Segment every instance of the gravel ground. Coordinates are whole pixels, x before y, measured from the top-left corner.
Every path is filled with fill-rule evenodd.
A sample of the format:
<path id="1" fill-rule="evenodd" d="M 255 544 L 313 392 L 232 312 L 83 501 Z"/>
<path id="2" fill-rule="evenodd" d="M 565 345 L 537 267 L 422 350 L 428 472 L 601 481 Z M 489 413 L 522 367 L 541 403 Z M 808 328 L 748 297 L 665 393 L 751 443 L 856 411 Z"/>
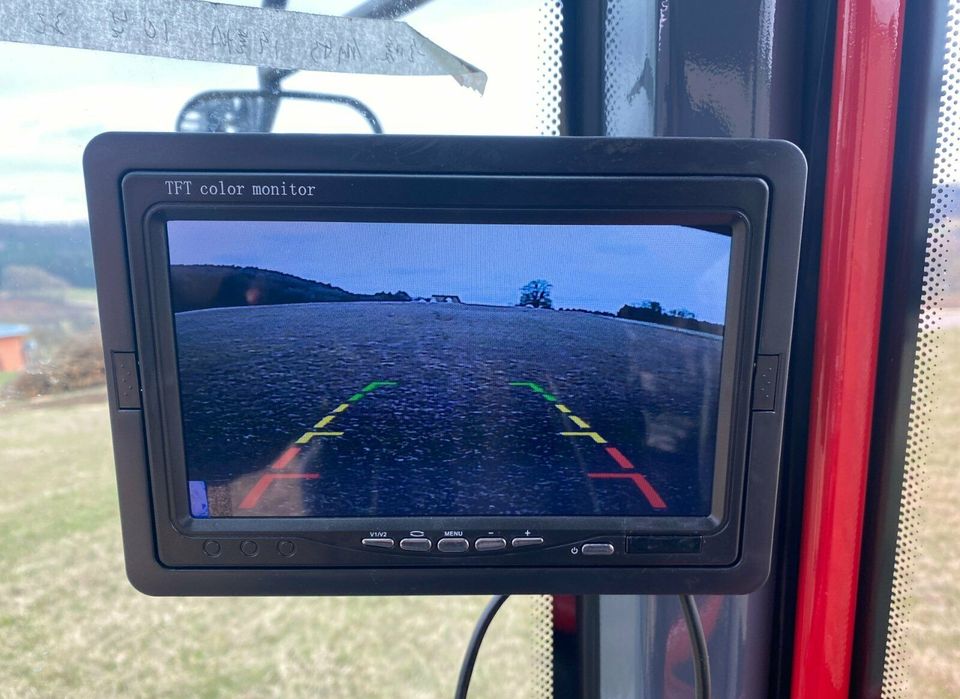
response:
<path id="1" fill-rule="evenodd" d="M 187 459 L 192 480 L 204 480 L 212 490 L 227 482 L 234 507 L 250 489 L 260 473 L 310 427 L 373 380 L 397 382 L 366 395 L 322 429 L 343 431 L 342 437 L 312 440 L 295 469 L 321 474 L 319 479 L 276 483 L 253 514 L 317 515 L 528 514 L 702 514 L 708 511 L 715 428 L 713 411 L 722 343 L 715 337 L 584 313 L 447 304 L 385 303 L 321 303 L 208 310 L 177 315 Z M 621 471 L 603 447 L 589 438 L 563 437 L 560 432 L 582 430 L 540 395 L 511 381 L 536 381 L 628 457 L 656 488 L 669 507 L 657 512 L 630 481 L 590 479 L 587 473 Z"/>

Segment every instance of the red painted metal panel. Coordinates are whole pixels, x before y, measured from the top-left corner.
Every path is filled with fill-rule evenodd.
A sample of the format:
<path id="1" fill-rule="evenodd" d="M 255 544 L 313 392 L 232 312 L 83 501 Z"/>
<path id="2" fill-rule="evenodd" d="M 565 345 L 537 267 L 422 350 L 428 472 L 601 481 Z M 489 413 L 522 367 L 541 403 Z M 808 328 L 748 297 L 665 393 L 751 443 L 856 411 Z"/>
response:
<path id="1" fill-rule="evenodd" d="M 892 169 L 903 18 L 905 0 L 839 0 L 815 345 L 809 440 L 795 642 L 792 694 L 795 699 L 848 697 L 864 503 L 873 404 Z"/>

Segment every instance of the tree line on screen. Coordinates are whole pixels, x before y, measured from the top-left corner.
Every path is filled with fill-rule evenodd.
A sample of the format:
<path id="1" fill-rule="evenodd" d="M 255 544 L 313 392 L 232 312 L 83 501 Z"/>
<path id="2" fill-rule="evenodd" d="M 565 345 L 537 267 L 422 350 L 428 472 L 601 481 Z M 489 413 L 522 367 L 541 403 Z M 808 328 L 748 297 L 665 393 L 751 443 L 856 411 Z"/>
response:
<path id="1" fill-rule="evenodd" d="M 412 301 L 411 297 L 403 291 L 360 294 L 351 292 L 327 283 L 309 280 L 285 273 L 253 267 L 244 267 L 225 265 L 172 265 L 170 270 L 172 303 L 174 312 L 205 309 L 259 305 L 275 305 L 299 303 L 372 301 Z"/>
<path id="2" fill-rule="evenodd" d="M 259 268 L 224 265 L 171 265 L 171 293 L 174 312 L 255 305 L 274 305 L 298 303 L 374 301 L 406 302 L 429 299 L 413 297 L 405 291 L 383 291 L 371 294 L 354 293 L 327 283 L 309 280 L 294 275 Z M 666 310 L 658 301 L 646 300 L 638 304 L 626 304 L 616 313 L 586 309 L 570 308 L 556 309 L 562 311 L 575 311 L 639 321 L 722 335 L 723 325 L 697 319 L 695 313 L 683 308 Z M 517 306 L 546 309 L 555 309 L 551 295 L 552 284 L 545 279 L 534 279 L 521 287 Z M 455 296 L 441 295 L 442 300 L 460 299 Z"/>
<path id="3" fill-rule="evenodd" d="M 684 308 L 666 310 L 659 301 L 645 300 L 636 305 L 626 304 L 621 307 L 616 314 L 608 312 L 584 309 L 562 308 L 558 310 L 577 311 L 658 324 L 719 335 L 723 335 L 723 325 L 697 319 L 695 313 Z M 520 298 L 518 306 L 549 309 L 554 308 L 551 296 L 552 284 L 541 278 L 529 282 L 520 289 Z"/>
<path id="4" fill-rule="evenodd" d="M 663 308 L 659 302 L 647 300 L 642 302 L 638 305 L 625 305 L 616 313 L 617 317 L 633 320 L 660 324 L 678 328 L 691 330 L 718 335 L 723 335 L 724 325 L 699 319 L 691 312 L 683 308 L 667 310 Z"/>

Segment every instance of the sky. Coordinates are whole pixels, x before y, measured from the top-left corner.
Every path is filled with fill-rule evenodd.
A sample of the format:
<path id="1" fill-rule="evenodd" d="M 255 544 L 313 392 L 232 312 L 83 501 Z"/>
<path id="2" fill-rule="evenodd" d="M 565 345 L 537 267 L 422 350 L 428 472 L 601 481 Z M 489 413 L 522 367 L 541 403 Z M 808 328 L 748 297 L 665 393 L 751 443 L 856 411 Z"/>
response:
<path id="1" fill-rule="evenodd" d="M 458 295 L 464 303 L 511 305 L 518 303 L 521 286 L 536 278 L 551 282 L 553 306 L 615 312 L 626 303 L 637 304 L 647 299 L 659 301 L 666 309 L 685 308 L 704 320 L 723 324 L 731 238 L 724 235 L 681 226 L 453 224 L 334 222 L 170 221 L 167 228 L 171 264 L 209 264 L 249 266 L 278 271 L 331 284 L 356 293 L 405 291 L 412 296 Z"/>
<path id="2" fill-rule="evenodd" d="M 0 221 L 37 222 L 86 220 L 86 208 L 81 160 L 84 147 L 96 134 L 111 130 L 142 131 L 173 131 L 182 106 L 199 92 L 217 89 L 252 89 L 257 87 L 257 68 L 83 50 L 0 42 L 0 65 L 15 67 L 4 71 L 0 84 Z M 404 18 L 411 26 L 448 51 L 488 72 L 485 95 L 460 86 L 450 76 L 414 77 L 301 72 L 285 80 L 284 89 L 344 94 L 359 98 L 374 110 L 387 133 L 542 134 L 537 87 L 540 66 L 538 36 L 541 0 L 446 0 L 427 4 Z M 368 124 L 348 107 L 291 102 L 281 105 L 275 130 L 281 132 L 322 133 L 369 133 Z M 362 0 L 291 0 L 290 10 L 338 15 L 360 4 Z M 236 0 L 232 4 L 259 5 L 259 0 Z"/>
<path id="3" fill-rule="evenodd" d="M 39 222 L 86 220 L 86 208 L 81 160 L 84 147 L 95 135 L 108 130 L 173 131 L 180 108 L 193 96 L 205 90 L 256 88 L 256 69 L 250 67 L 0 42 L 0 65 L 7 66 L 0 80 L 0 221 Z M 448 51 L 488 72 L 488 91 L 482 96 L 458 85 L 449 77 L 393 77 L 301 72 L 284 81 L 287 89 L 347 94 L 365 101 L 379 116 L 387 133 L 550 134 L 555 126 L 543 119 L 541 57 L 552 49 L 540 31 L 543 0 L 444 0 L 426 4 L 402 19 Z M 364 121 L 345 107 L 291 103 L 282 105 L 275 129 L 279 131 L 318 133 L 368 132 Z M 363 0 L 289 0 L 290 10 L 340 14 L 360 4 Z M 960 180 L 960 155 L 948 138 L 942 177 L 948 181 Z M 261 0 L 220 0 L 255 7 Z M 84 0 L 61 0 L 81 5 Z"/>

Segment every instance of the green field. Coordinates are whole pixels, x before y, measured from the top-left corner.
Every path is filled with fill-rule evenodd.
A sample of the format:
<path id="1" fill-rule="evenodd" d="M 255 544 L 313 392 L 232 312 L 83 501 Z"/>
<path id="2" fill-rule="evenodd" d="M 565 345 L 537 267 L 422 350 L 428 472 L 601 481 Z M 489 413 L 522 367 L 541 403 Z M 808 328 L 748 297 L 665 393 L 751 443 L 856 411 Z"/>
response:
<path id="1" fill-rule="evenodd" d="M 168 599 L 144 597 L 127 583 L 123 569 L 106 407 L 99 402 L 55 407 L 0 410 L 0 686 L 0 697 L 281 697 L 446 698 L 452 696 L 463 650 L 485 597 Z M 533 611 L 546 597 L 511 598 L 491 627 L 477 666 L 471 697 L 537 697 L 539 635 Z"/>

